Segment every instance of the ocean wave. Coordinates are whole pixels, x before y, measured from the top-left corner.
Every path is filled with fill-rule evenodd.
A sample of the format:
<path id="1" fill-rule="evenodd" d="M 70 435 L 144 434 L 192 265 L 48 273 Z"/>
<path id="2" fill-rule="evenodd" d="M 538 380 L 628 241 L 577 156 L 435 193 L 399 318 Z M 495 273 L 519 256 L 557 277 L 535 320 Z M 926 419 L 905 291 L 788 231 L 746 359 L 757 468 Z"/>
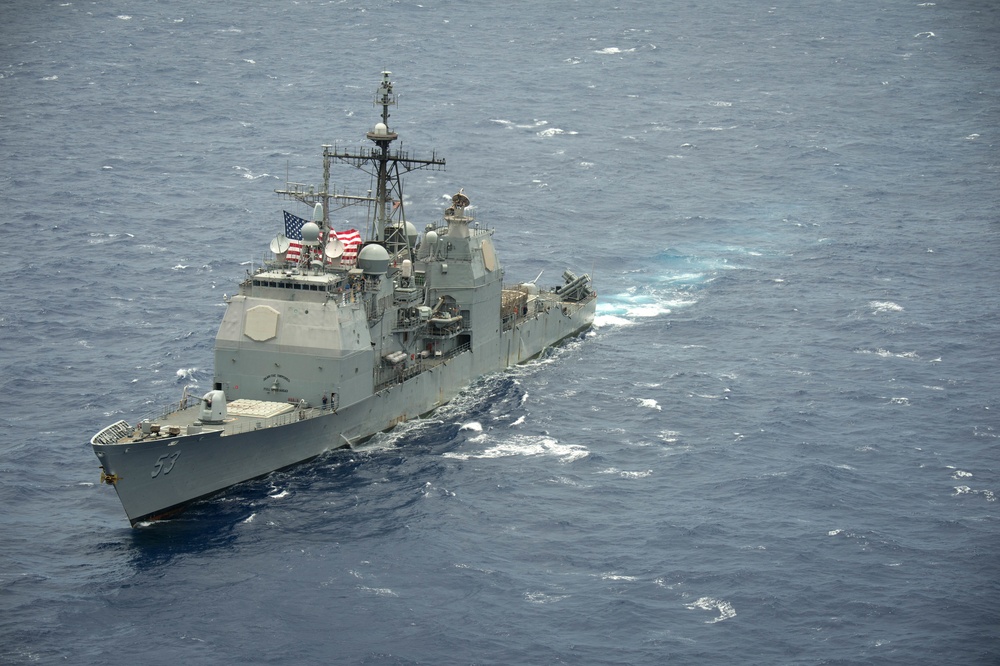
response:
<path id="1" fill-rule="evenodd" d="M 718 616 L 705 622 L 709 624 L 717 623 L 731 618 L 736 616 L 736 612 L 731 603 L 727 601 L 718 599 L 711 597 L 701 597 L 696 601 L 685 606 L 690 610 L 706 610 L 719 612 Z"/>
<path id="2" fill-rule="evenodd" d="M 589 456 L 589 450 L 582 445 L 566 444 L 561 444 L 553 438 L 544 436 L 520 435 L 514 435 L 502 441 L 497 441 L 487 448 L 473 452 L 464 452 L 452 451 L 443 453 L 442 457 L 466 461 L 474 459 L 488 459 L 519 456 L 550 456 L 558 458 L 560 462 L 569 463 Z"/>

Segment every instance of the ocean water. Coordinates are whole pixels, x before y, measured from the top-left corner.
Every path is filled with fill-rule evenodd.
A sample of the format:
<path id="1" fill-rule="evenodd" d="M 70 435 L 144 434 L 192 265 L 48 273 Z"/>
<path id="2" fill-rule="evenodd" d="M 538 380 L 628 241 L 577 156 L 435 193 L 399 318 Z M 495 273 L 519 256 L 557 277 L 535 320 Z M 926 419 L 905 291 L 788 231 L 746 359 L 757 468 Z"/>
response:
<path id="1" fill-rule="evenodd" d="M 292 1 L 250 3 L 11 1 L 0 4 L 0 384 L 0 662 L 96 664 L 352 663 L 356 664 L 993 664 L 1000 660 L 1000 150 L 1000 8 L 988 0 L 618 2 Z M 356 145 L 377 118 L 371 103 L 382 69 L 392 70 L 399 101 L 392 120 L 406 150 L 448 159 L 446 172 L 414 172 L 407 181 L 408 215 L 419 226 L 439 216 L 449 195 L 464 187 L 495 236 L 508 281 L 558 282 L 563 268 L 592 274 L 601 299 L 593 331 L 522 367 L 483 378 L 445 408 L 349 450 L 232 489 L 173 520 L 131 529 L 87 442 L 100 427 L 177 399 L 185 385 L 211 386 L 212 342 L 228 294 L 263 256 L 287 206 L 272 192 L 287 180 L 318 184 L 321 143 Z M 349 168 L 333 180 L 356 193 L 369 187 Z"/>

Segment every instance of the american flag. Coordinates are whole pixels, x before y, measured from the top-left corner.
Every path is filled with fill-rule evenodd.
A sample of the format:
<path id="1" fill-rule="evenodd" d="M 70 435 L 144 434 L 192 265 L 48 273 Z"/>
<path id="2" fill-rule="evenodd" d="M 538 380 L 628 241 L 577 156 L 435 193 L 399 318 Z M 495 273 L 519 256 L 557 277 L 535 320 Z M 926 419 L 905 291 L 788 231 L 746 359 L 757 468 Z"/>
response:
<path id="1" fill-rule="evenodd" d="M 362 243 L 362 239 L 360 234 L 355 228 L 340 232 L 335 232 L 336 238 L 342 242 L 344 246 L 344 253 L 341 258 L 341 262 L 345 264 L 352 264 L 356 263 L 358 252 Z"/>
<path id="2" fill-rule="evenodd" d="M 285 236 L 290 240 L 290 246 L 286 254 L 286 260 L 295 262 L 301 258 L 302 244 L 302 228 L 309 220 L 298 217 L 284 210 Z M 340 261 L 344 264 L 355 264 L 362 240 L 360 234 L 355 228 L 340 232 L 334 232 L 337 239 L 343 243 L 345 249 Z M 323 237 L 322 231 L 319 239 L 322 243 Z M 327 258 L 327 262 L 332 264 L 332 259 Z"/>

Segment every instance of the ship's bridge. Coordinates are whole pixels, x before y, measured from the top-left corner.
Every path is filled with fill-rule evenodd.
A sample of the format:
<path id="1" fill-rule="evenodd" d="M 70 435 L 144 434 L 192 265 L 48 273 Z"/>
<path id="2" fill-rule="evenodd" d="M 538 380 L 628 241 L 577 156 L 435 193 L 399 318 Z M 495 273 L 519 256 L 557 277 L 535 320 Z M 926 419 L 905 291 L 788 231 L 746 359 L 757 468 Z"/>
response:
<path id="1" fill-rule="evenodd" d="M 350 289 L 347 271 L 315 273 L 296 270 L 264 270 L 253 275 L 243 283 L 244 294 L 258 297 L 284 299 L 294 299 L 300 296 L 304 297 L 310 293 L 318 294 L 341 293 Z"/>

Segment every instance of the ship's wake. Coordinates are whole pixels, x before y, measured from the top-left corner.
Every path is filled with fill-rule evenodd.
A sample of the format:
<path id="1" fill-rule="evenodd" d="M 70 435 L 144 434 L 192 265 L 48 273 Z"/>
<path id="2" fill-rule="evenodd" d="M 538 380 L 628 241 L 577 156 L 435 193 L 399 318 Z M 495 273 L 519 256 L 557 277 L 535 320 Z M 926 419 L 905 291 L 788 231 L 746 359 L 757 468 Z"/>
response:
<path id="1" fill-rule="evenodd" d="M 626 326 L 661 318 L 693 305 L 698 302 L 701 291 L 724 271 L 739 267 L 724 256 L 730 248 L 704 253 L 692 253 L 669 248 L 642 261 L 615 277 L 608 288 L 600 294 L 595 319 L 595 327 Z"/>

